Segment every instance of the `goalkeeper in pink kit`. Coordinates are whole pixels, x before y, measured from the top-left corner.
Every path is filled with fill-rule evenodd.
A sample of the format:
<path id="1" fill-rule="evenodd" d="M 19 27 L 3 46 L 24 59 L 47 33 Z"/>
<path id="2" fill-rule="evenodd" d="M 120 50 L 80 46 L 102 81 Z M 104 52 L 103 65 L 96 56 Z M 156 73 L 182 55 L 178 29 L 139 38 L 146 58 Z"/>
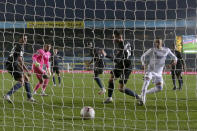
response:
<path id="1" fill-rule="evenodd" d="M 45 92 L 47 86 L 49 82 L 49 76 L 51 76 L 50 65 L 49 66 L 49 61 L 51 54 L 49 51 L 50 51 L 51 47 L 51 45 L 47 44 L 45 44 L 44 47 L 44 49 L 39 49 L 35 54 L 34 53 L 32 58 L 33 60 L 33 65 L 32 67 L 35 74 L 39 81 L 34 89 L 34 93 L 32 94 L 36 94 L 37 90 L 42 86 L 42 94 L 40 95 L 44 96 L 48 95 Z M 46 66 L 46 70 L 47 68 L 46 72 L 43 68 L 44 63 Z"/>

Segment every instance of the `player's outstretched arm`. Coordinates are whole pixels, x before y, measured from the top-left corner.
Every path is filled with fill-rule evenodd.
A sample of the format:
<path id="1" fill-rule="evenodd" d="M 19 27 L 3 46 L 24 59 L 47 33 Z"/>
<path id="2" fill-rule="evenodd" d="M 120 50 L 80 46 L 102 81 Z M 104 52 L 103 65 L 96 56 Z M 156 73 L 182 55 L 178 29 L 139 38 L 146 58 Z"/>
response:
<path id="1" fill-rule="evenodd" d="M 173 60 L 172 63 L 174 65 L 176 65 L 177 61 L 177 56 L 176 58 L 175 54 L 172 53 L 170 49 L 167 50 L 169 51 L 168 54 L 172 59 Z"/>
<path id="2" fill-rule="evenodd" d="M 47 73 L 50 77 L 51 76 L 51 72 L 50 68 L 47 68 Z"/>
<path id="3" fill-rule="evenodd" d="M 104 56 L 105 56 L 106 58 L 107 54 L 104 50 L 103 48 L 101 51 Z"/>
<path id="4" fill-rule="evenodd" d="M 177 60 L 173 60 L 172 63 L 172 65 L 176 65 L 177 64 Z"/>
<path id="5" fill-rule="evenodd" d="M 29 71 L 24 63 L 23 58 L 22 57 L 18 57 L 18 60 L 20 68 L 22 68 L 23 71 L 28 72 L 29 72 Z"/>
<path id="6" fill-rule="evenodd" d="M 29 77 L 30 75 L 31 77 L 31 73 L 30 72 L 24 63 L 24 61 L 22 57 L 18 57 L 19 67 L 20 68 L 24 71 L 22 72 L 27 72 Z"/>
<path id="7" fill-rule="evenodd" d="M 33 55 L 32 57 L 33 63 L 36 67 L 39 67 L 40 65 L 39 61 L 38 63 L 37 60 L 38 56 L 40 55 L 39 50 L 34 54 Z"/>
<path id="8" fill-rule="evenodd" d="M 147 50 L 141 57 L 141 60 L 142 66 L 145 66 L 145 57 L 149 55 L 152 51 L 152 49 Z"/>

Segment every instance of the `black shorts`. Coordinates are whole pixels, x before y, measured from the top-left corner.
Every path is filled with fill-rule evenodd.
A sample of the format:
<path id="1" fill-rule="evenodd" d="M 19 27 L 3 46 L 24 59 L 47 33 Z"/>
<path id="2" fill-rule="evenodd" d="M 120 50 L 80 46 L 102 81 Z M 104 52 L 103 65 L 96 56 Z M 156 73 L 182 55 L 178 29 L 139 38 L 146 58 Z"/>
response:
<path id="1" fill-rule="evenodd" d="M 182 71 L 182 69 L 173 69 L 175 70 L 171 70 L 171 74 L 174 75 L 181 75 Z"/>
<path id="2" fill-rule="evenodd" d="M 100 68 L 96 67 L 94 70 L 94 74 L 97 75 L 98 75 L 103 73 L 103 68 L 102 67 Z"/>
<path id="3" fill-rule="evenodd" d="M 23 72 L 17 63 L 12 64 L 12 63 L 7 62 L 6 64 L 6 68 L 11 75 L 13 76 L 16 81 L 22 78 L 23 74 Z"/>
<path id="4" fill-rule="evenodd" d="M 58 74 L 60 73 L 59 68 L 60 67 L 52 67 L 52 72 Z"/>
<path id="5" fill-rule="evenodd" d="M 124 84 L 126 84 L 128 80 L 132 70 L 131 68 L 121 69 L 115 68 L 117 69 L 112 70 L 111 73 L 112 74 L 116 77 L 114 78 L 120 78 L 119 83 Z"/>

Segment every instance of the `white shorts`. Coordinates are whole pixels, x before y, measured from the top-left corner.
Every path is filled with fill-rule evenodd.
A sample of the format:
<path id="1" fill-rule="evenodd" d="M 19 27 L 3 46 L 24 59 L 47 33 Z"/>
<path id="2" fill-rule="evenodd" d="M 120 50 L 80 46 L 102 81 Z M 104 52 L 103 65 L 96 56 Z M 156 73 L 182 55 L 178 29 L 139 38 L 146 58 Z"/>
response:
<path id="1" fill-rule="evenodd" d="M 145 77 L 147 77 L 151 80 L 153 80 L 151 81 L 155 84 L 159 83 L 163 84 L 163 79 L 162 74 L 160 74 L 153 72 L 146 72 Z"/>

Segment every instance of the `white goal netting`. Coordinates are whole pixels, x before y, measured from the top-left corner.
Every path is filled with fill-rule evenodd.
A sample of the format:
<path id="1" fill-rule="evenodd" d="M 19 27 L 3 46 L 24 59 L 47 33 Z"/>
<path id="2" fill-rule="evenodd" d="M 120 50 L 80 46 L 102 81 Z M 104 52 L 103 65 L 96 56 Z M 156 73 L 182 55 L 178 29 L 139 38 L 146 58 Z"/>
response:
<path id="1" fill-rule="evenodd" d="M 29 0 L 0 0 L 0 71 L 1 85 L 0 89 L 1 93 L 0 110 L 0 130 L 69 130 L 95 130 L 113 130 L 117 131 L 122 130 L 196 130 L 197 114 L 197 110 L 196 101 L 197 97 L 196 78 L 197 26 L 197 2 L 194 0 L 37 0 L 33 1 Z M 110 71 L 114 69 L 115 63 L 107 58 L 103 58 L 105 65 L 103 73 L 99 75 L 102 86 L 106 89 L 106 93 L 101 95 L 97 94 L 100 90 L 99 86 L 93 72 L 95 60 L 91 64 L 90 62 L 93 58 L 92 49 L 103 50 L 109 55 L 113 57 L 117 47 L 113 40 L 113 34 L 116 29 L 123 33 L 123 39 L 130 42 L 133 47 L 132 66 L 133 70 L 126 85 L 126 87 L 140 95 L 143 83 L 143 73 L 140 58 L 143 53 L 154 46 L 153 42 L 156 37 L 163 38 L 164 46 L 170 48 L 173 53 L 175 47 L 180 51 L 186 64 L 186 70 L 182 72 L 183 82 L 182 90 L 173 90 L 174 85 L 172 81 L 170 68 L 166 66 L 163 74 L 164 83 L 163 90 L 158 93 L 147 95 L 147 101 L 145 106 L 138 106 L 135 98 L 126 95 L 118 90 L 119 80 L 115 81 L 114 91 L 112 96 L 113 102 L 105 105 L 104 102 L 108 97 L 108 88 L 110 76 Z M 9 97 L 14 102 L 11 104 L 6 101 L 4 95 L 17 83 L 14 79 L 7 71 L 5 63 L 14 46 L 25 33 L 28 39 L 24 49 L 24 60 L 29 70 L 32 70 L 32 56 L 39 49 L 43 49 L 43 45 L 50 44 L 52 47 L 50 51 L 53 55 L 54 48 L 58 50 L 58 59 L 60 73 L 60 77 L 55 73 L 51 75 L 45 92 L 48 96 L 42 96 L 42 86 L 37 90 L 37 94 L 33 95 L 36 102 L 27 101 L 26 90 L 22 87 Z M 94 108 L 95 112 L 95 118 L 91 120 L 83 120 L 80 115 L 80 110 L 85 106 L 90 106 Z M 31 91 L 32 93 L 38 82 L 35 73 L 32 72 L 30 79 Z M 167 57 L 166 65 L 170 64 L 170 58 Z M 150 83 L 149 88 L 154 87 L 154 84 Z M 50 67 L 53 67 L 51 59 L 50 60 Z M 177 79 L 176 85 L 178 89 L 179 84 Z M 53 83 L 55 77 L 56 84 Z"/>

